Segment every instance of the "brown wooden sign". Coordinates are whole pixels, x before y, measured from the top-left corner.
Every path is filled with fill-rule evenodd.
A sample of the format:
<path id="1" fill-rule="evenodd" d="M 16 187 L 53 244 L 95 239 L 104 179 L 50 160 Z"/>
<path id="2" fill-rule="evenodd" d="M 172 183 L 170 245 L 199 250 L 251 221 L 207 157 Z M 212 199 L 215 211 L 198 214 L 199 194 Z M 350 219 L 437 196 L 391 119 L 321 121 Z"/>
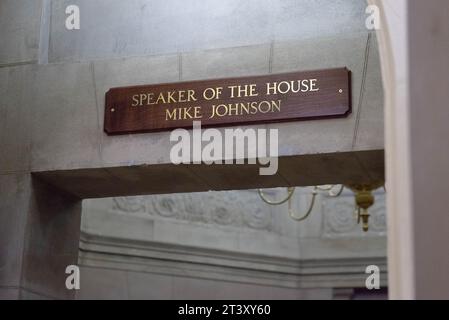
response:
<path id="1" fill-rule="evenodd" d="M 201 121 L 201 126 L 224 126 L 318 119 L 319 118 L 344 117 L 351 113 L 350 71 L 345 68 L 323 70 L 222 79 L 112 88 L 106 93 L 104 130 L 108 135 L 169 130 L 177 128 L 191 128 L 194 121 Z"/>

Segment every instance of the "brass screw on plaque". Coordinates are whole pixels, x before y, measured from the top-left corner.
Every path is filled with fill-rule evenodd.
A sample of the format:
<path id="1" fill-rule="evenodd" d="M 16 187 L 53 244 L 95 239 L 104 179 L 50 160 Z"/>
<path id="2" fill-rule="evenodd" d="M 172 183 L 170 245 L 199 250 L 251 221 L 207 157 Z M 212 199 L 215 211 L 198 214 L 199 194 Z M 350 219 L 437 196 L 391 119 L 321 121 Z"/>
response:
<path id="1" fill-rule="evenodd" d="M 340 94 L 344 92 L 343 91 L 342 89 L 339 89 L 339 92 Z"/>
<path id="2" fill-rule="evenodd" d="M 115 112 L 115 109 L 113 108 L 111 108 L 111 112 Z"/>

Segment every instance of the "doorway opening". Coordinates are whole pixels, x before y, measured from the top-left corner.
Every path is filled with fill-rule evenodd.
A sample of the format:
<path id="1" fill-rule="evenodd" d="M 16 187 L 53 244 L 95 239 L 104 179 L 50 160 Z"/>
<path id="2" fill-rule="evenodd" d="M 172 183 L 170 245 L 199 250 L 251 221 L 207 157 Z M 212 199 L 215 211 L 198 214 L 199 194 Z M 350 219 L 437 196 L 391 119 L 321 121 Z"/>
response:
<path id="1" fill-rule="evenodd" d="M 339 197 L 332 197 L 324 192 L 318 194 L 309 217 L 300 223 L 289 218 L 287 202 L 276 207 L 263 202 L 256 189 L 121 197 L 83 200 L 79 261 L 84 286 L 77 293 L 77 298 L 84 299 L 102 298 L 159 299 L 386 299 L 386 240 L 385 191 L 381 188 L 375 191 L 376 202 L 370 210 L 371 219 L 369 232 L 363 232 L 355 217 L 353 192 L 346 188 Z M 290 208 L 298 212 L 306 211 L 310 203 L 311 187 L 298 188 L 291 200 Z M 365 283 L 367 278 L 366 267 L 372 265 L 379 267 L 381 290 L 366 290 Z M 264 189 L 264 195 L 275 200 L 281 200 L 287 194 L 284 188 Z"/>

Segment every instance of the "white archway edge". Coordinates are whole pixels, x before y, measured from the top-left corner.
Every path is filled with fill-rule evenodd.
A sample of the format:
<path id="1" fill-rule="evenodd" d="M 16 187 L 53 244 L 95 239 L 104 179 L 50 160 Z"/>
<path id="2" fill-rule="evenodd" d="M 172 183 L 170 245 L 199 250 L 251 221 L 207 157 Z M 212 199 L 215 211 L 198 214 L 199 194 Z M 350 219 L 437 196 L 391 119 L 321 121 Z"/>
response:
<path id="1" fill-rule="evenodd" d="M 389 1 L 377 0 L 368 0 L 369 4 L 378 5 L 381 15 L 381 28 L 377 32 L 385 99 L 384 111 L 385 119 L 385 152 L 387 196 L 388 245 L 389 294 L 391 299 L 412 299 L 414 290 L 413 271 L 413 251 L 411 245 L 413 237 L 412 229 L 410 172 L 409 126 L 408 120 L 408 88 L 406 83 L 407 77 L 407 37 L 406 0 Z"/>
<path id="2" fill-rule="evenodd" d="M 382 14 L 382 23 L 378 36 L 385 94 L 385 137 L 388 225 L 389 294 L 391 299 L 444 299 L 449 297 L 449 280 L 446 274 L 449 267 L 449 258 L 447 250 L 449 218 L 447 214 L 447 204 L 449 172 L 447 165 L 449 161 L 449 128 L 447 123 L 449 119 L 447 75 L 449 71 L 447 60 L 449 53 L 449 30 L 447 23 L 449 16 L 449 2 L 440 0 L 432 1 L 399 0 L 389 1 L 368 0 L 370 4 L 378 5 Z"/>

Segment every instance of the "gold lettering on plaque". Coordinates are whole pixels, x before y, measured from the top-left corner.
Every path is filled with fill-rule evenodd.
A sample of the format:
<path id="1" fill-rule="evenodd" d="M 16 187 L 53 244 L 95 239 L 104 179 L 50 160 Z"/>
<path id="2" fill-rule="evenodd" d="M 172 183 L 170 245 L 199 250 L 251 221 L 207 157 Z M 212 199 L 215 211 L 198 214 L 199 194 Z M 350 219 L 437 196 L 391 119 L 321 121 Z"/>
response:
<path id="1" fill-rule="evenodd" d="M 132 102 L 131 106 L 135 107 L 136 106 L 144 106 L 160 104 L 164 104 L 181 103 L 186 102 L 197 101 L 197 98 L 195 96 L 195 90 L 190 89 L 188 90 L 171 91 L 165 92 L 161 92 L 157 95 L 157 99 L 155 101 L 155 94 L 152 92 L 146 93 L 136 94 L 132 96 Z"/>
<path id="2" fill-rule="evenodd" d="M 266 86 L 266 95 L 271 95 L 292 93 L 305 92 L 315 92 L 320 90 L 317 86 L 317 79 L 305 79 L 303 80 L 296 80 L 286 81 L 267 83 Z"/>
<path id="3" fill-rule="evenodd" d="M 194 107 L 189 107 L 175 108 L 171 110 L 167 108 L 165 111 L 165 119 L 166 121 L 171 120 L 181 120 L 194 119 L 198 119 L 202 118 L 201 107 L 202 106 L 196 106 Z"/>
<path id="4" fill-rule="evenodd" d="M 249 97 L 258 96 L 258 94 L 256 91 L 256 84 L 252 84 L 248 85 L 243 85 L 227 86 L 230 90 L 230 97 L 232 98 L 239 97 L 237 98 L 244 97 Z"/>
<path id="5" fill-rule="evenodd" d="M 270 113 L 281 112 L 281 100 L 273 101 L 268 101 L 264 100 L 256 103 L 256 101 L 243 103 L 227 104 L 212 105 L 212 113 L 209 118 L 221 117 L 226 116 L 238 116 L 248 114 L 267 113 L 272 112 Z"/>

